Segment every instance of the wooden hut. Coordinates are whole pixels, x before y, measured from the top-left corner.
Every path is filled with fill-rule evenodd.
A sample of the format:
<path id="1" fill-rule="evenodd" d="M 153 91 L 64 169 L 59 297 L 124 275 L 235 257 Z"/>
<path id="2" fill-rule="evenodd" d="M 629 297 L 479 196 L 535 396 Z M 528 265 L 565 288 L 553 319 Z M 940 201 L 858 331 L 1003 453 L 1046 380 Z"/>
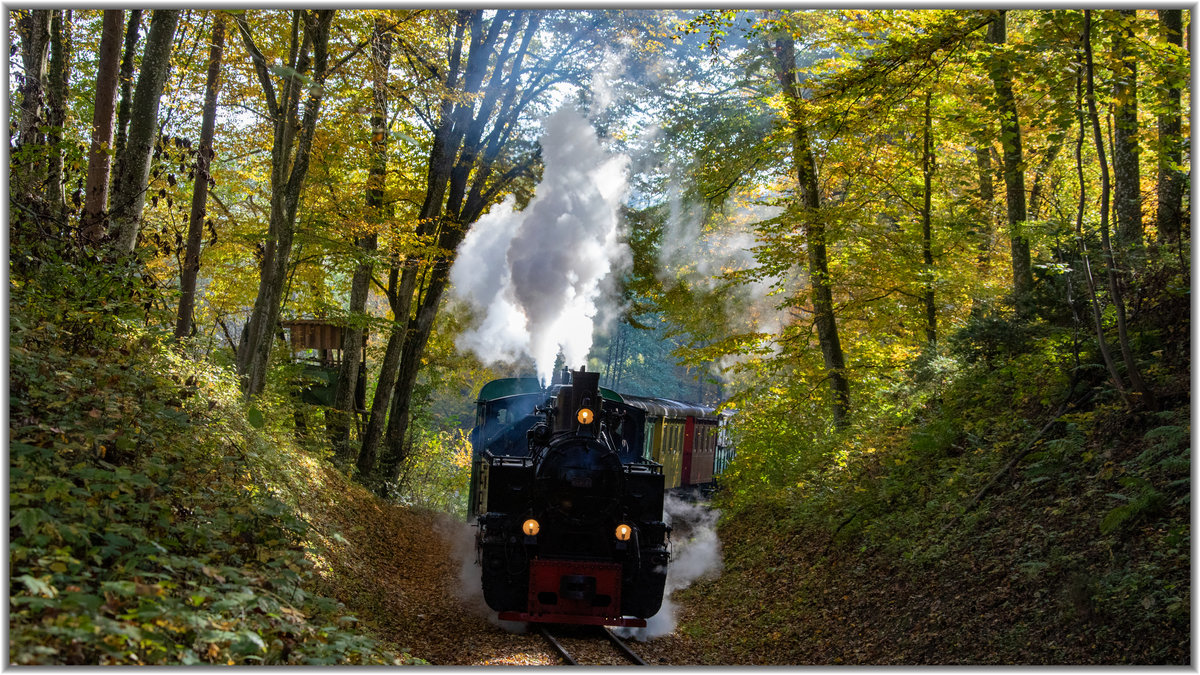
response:
<path id="1" fill-rule="evenodd" d="M 306 403 L 332 407 L 343 356 L 342 342 L 344 328 L 326 320 L 314 319 L 296 319 L 280 323 L 290 334 L 291 351 L 295 361 L 303 365 L 303 378 L 310 383 L 304 390 L 302 397 Z M 363 340 L 362 359 L 359 364 L 359 373 L 355 394 L 355 407 L 358 413 L 365 413 L 365 356 L 367 336 L 364 331 Z"/>

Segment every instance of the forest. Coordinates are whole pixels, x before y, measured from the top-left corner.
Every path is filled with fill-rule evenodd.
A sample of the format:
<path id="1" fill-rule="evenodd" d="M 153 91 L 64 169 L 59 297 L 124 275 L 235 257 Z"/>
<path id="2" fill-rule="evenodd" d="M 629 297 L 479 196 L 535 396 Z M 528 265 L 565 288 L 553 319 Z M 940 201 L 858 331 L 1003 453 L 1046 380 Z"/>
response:
<path id="1" fill-rule="evenodd" d="M 505 633 L 456 597 L 477 399 L 487 381 L 587 367 L 611 390 L 719 408 L 736 452 L 710 502 L 720 564 L 672 587 L 670 629 L 635 646 L 663 665 L 1190 664 L 1190 146 L 1190 9 L 498 9 L 9 9 L 8 184 L 9 656 L 10 664 L 555 664 L 529 636 Z"/>

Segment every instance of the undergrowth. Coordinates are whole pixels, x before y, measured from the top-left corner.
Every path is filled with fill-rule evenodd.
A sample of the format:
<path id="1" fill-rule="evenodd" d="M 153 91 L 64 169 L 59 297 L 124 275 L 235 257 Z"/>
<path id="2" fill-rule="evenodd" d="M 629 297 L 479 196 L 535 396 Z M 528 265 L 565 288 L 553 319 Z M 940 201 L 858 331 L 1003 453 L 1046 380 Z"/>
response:
<path id="1" fill-rule="evenodd" d="M 413 661 L 407 654 L 394 653 L 361 631 L 339 603 L 315 593 L 318 538 L 302 507 L 320 488 L 309 483 L 304 469 L 315 460 L 295 447 L 286 425 L 271 423 L 287 416 L 278 396 L 246 407 L 231 371 L 206 362 L 157 326 L 169 326 L 169 317 L 155 315 L 161 299 L 133 265 L 127 267 L 78 255 L 63 258 L 49 248 L 14 262 L 10 288 L 9 439 L 10 564 L 9 661 L 16 664 L 385 664 Z"/>
<path id="2" fill-rule="evenodd" d="M 951 351 L 921 357 L 892 393 L 880 387 L 874 400 L 860 402 L 855 426 L 838 432 L 797 414 L 796 404 L 766 396 L 738 408 L 738 453 L 717 503 L 725 511 L 726 577 L 710 588 L 690 591 L 703 606 L 724 604 L 724 614 L 743 615 L 762 632 L 722 626 L 704 609 L 687 630 L 715 632 L 730 644 L 715 662 L 755 662 L 762 650 L 780 650 L 778 663 L 1177 663 L 1185 657 L 1190 613 L 1190 414 L 1186 355 L 1165 353 L 1152 328 L 1143 331 L 1143 365 L 1162 401 L 1158 409 L 1130 409 L 1113 390 L 1086 335 L 1045 324 L 1005 330 L 1019 321 L 989 318 L 963 335 Z"/>

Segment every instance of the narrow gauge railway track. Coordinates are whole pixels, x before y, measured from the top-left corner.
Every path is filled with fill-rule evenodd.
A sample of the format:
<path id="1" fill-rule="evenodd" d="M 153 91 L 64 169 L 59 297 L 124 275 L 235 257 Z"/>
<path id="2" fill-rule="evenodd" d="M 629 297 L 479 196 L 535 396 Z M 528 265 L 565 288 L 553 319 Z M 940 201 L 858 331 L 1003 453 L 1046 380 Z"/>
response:
<path id="1" fill-rule="evenodd" d="M 558 627 L 560 631 L 559 636 L 553 635 L 545 625 L 539 627 L 539 632 L 563 659 L 567 665 L 619 665 L 623 663 L 631 663 L 635 665 L 648 665 L 607 627 L 594 626 L 582 627 Z M 603 637 L 620 655 L 615 663 L 612 649 L 603 646 L 598 637 Z"/>

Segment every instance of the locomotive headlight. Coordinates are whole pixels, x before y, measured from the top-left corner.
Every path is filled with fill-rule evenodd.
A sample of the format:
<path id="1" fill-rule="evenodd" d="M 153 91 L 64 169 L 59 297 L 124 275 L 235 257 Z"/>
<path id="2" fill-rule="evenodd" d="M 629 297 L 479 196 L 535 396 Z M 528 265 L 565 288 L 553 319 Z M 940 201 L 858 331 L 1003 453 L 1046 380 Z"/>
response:
<path id="1" fill-rule="evenodd" d="M 627 541 L 631 538 L 632 528 L 628 525 L 623 523 L 618 525 L 615 531 L 616 538 L 620 541 Z"/>
<path id="2" fill-rule="evenodd" d="M 594 420 L 594 413 L 588 408 L 584 407 L 579 410 L 577 414 L 577 419 L 580 424 L 585 425 L 591 424 Z"/>
<path id="3" fill-rule="evenodd" d="M 529 536 L 533 536 L 537 535 L 540 529 L 539 523 L 534 519 L 528 519 L 523 524 L 522 529 L 525 535 Z"/>

